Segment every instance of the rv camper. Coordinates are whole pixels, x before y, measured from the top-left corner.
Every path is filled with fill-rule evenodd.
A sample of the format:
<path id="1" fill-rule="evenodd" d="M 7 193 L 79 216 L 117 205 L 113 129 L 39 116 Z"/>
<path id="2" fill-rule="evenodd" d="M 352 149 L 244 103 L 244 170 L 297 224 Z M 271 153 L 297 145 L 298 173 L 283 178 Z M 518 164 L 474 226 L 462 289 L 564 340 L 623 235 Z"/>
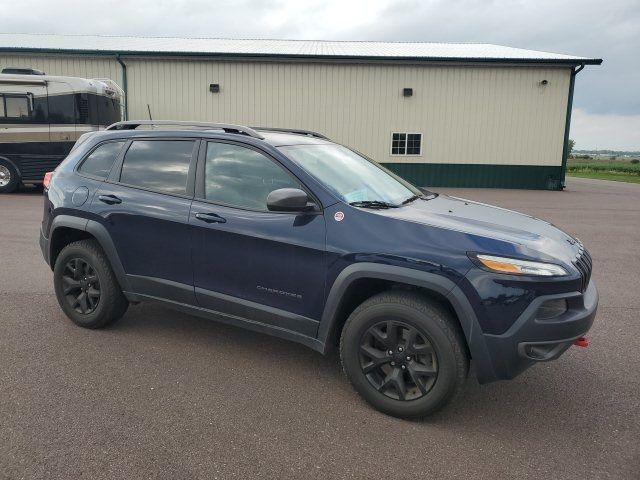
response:
<path id="1" fill-rule="evenodd" d="M 107 79 L 88 79 L 46 75 L 42 72 L 31 69 L 4 68 L 0 74 L 0 194 L 14 191 L 21 184 L 41 184 L 45 173 L 52 170 L 65 158 L 80 135 L 102 128 L 122 119 L 123 92 L 115 82 Z"/>

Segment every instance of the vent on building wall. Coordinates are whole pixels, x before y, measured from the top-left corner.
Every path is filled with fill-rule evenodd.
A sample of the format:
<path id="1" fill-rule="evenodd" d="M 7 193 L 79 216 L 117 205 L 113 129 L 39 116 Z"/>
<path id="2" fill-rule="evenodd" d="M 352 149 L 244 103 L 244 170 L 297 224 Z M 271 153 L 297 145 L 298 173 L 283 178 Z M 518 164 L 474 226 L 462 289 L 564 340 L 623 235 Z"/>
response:
<path id="1" fill-rule="evenodd" d="M 403 88 L 403 96 L 406 97 L 411 97 L 413 94 L 413 89 L 411 88 Z"/>
<path id="2" fill-rule="evenodd" d="M 220 85 L 218 84 L 210 84 L 209 88 L 210 92 L 215 93 L 219 93 L 220 91 Z"/>

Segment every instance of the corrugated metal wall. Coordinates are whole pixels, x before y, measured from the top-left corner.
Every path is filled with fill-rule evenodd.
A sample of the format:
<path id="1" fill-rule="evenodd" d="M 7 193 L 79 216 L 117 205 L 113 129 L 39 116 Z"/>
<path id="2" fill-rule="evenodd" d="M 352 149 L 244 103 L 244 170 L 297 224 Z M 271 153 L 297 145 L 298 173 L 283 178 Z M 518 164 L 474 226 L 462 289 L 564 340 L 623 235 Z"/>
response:
<path id="1" fill-rule="evenodd" d="M 475 66 L 394 65 L 263 62 L 259 63 L 189 59 L 126 59 L 128 67 L 129 118 L 147 118 L 147 102 L 155 119 L 186 119 L 219 121 L 258 126 L 302 128 L 322 132 L 331 138 L 355 148 L 382 162 L 453 164 L 560 166 L 570 74 L 570 68 Z M 121 70 L 115 58 L 85 57 L 6 56 L 0 56 L 0 66 L 28 66 L 45 70 L 49 74 L 112 78 L 122 85 Z M 393 131 L 423 132 L 423 155 L 418 157 L 390 156 L 390 138 Z M 220 93 L 209 93 L 210 83 L 220 83 Z M 413 96 L 406 98 L 401 95 L 404 87 L 413 88 Z M 543 80 L 549 81 L 545 87 L 539 83 Z"/>

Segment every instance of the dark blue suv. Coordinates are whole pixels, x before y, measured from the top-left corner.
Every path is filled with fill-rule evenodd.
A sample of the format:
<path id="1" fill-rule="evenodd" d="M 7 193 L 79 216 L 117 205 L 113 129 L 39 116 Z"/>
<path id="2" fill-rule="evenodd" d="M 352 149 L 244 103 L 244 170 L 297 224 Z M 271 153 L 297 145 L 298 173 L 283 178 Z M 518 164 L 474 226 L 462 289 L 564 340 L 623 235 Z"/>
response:
<path id="1" fill-rule="evenodd" d="M 82 137 L 64 162 L 45 179 L 44 212 L 40 242 L 44 257 L 53 270 L 56 296 L 65 314 L 79 326 L 101 328 L 123 316 L 130 303 L 153 301 L 198 315 L 302 343 L 322 353 L 338 343 L 345 373 L 357 391 L 379 410 L 400 417 L 425 416 L 446 404 L 463 385 L 472 359 L 480 383 L 513 378 L 534 363 L 556 359 L 590 329 L 599 297 L 591 278 L 592 260 L 581 243 L 547 222 L 509 210 L 418 189 L 361 154 L 312 132 L 187 122 L 128 121 Z"/>

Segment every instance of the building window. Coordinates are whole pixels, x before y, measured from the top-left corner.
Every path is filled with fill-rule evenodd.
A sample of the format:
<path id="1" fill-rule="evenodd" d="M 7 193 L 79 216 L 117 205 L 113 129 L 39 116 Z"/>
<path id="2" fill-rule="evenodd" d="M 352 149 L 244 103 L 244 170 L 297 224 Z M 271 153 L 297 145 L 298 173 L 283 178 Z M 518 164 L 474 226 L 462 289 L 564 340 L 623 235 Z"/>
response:
<path id="1" fill-rule="evenodd" d="M 391 155 L 421 155 L 422 139 L 422 133 L 392 133 L 391 151 Z"/>

